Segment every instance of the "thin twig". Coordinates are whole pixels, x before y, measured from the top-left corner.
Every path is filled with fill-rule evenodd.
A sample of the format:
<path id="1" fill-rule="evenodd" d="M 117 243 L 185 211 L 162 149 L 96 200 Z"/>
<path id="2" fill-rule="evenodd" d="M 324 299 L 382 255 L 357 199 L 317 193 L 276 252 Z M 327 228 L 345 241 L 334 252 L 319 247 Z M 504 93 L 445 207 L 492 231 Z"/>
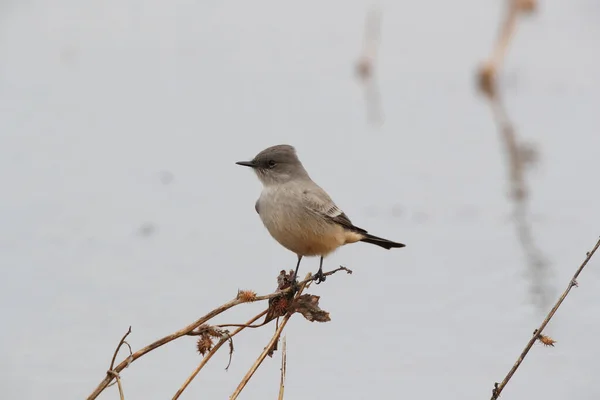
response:
<path id="1" fill-rule="evenodd" d="M 126 341 L 127 336 L 132 332 L 131 327 L 132 326 L 129 326 L 128 330 L 121 339 L 117 347 L 116 348 L 112 358 L 109 370 L 113 370 L 115 361 L 118 353 L 123 344 L 125 343 L 129 346 L 130 352 L 131 354 L 131 348 L 127 342 Z"/>
<path id="2" fill-rule="evenodd" d="M 289 320 L 292 314 L 287 313 L 283 318 L 281 323 L 273 336 L 263 351 L 259 356 L 248 372 L 246 374 L 232 395 L 230 396 L 230 400 L 235 400 L 239 395 L 253 375 L 266 357 L 269 352 L 274 345 L 277 341 L 283 329 Z"/>
<path id="3" fill-rule="evenodd" d="M 116 357 L 121 348 L 124 344 L 128 346 L 130 355 L 127 360 L 131 360 L 132 354 L 132 350 L 130 344 L 126 340 L 127 336 L 132 332 L 130 325 L 128 330 L 123 336 L 119 342 L 114 352 L 111 362 L 110 366 L 106 374 L 114 377 L 117 384 L 120 395 L 121 400 L 124 400 L 124 396 L 123 389 L 120 377 L 118 373 L 113 370 Z"/>
<path id="4" fill-rule="evenodd" d="M 518 238 L 526 257 L 530 272 L 530 288 L 534 301 L 540 309 L 544 309 L 548 306 L 553 291 L 548 283 L 548 273 L 549 265 L 544 255 L 535 242 L 528 211 L 528 189 L 525 177 L 525 173 L 536 157 L 534 149 L 519 140 L 500 97 L 497 95 L 489 99 L 493 114 L 503 142 L 509 173 L 509 177 L 511 188 L 511 198 L 514 203 L 514 217 Z"/>
<path id="5" fill-rule="evenodd" d="M 156 341 L 137 351 L 113 368 L 113 371 L 118 374 L 136 360 L 150 352 L 174 340 L 187 335 L 204 323 L 227 310 L 233 307 L 247 302 L 240 298 L 236 298 L 216 308 L 191 324 L 179 330 Z M 88 397 L 87 400 L 94 400 L 115 378 L 113 374 L 107 373 L 105 377 Z M 257 296 L 253 302 L 265 300 L 281 296 L 281 295 L 289 292 L 294 288 L 290 287 L 267 295 Z M 327 276 L 331 275 L 339 271 L 344 270 L 349 273 L 353 272 L 345 267 L 340 267 L 323 275 Z M 316 276 L 311 276 L 299 283 L 300 287 L 316 279 Z"/>
<path id="6" fill-rule="evenodd" d="M 520 0 L 508 0 L 508 5 L 504 22 L 501 26 L 497 42 L 491 59 L 494 66 L 497 68 L 502 64 L 503 59 L 504 59 L 510 42 L 516 30 L 516 24 L 519 12 L 519 9 L 517 3 Z"/>
<path id="7" fill-rule="evenodd" d="M 193 372 L 186 380 L 178 390 L 172 399 L 174 400 L 178 399 L 183 392 L 206 364 L 225 342 L 228 341 L 249 325 L 263 316 L 267 313 L 267 310 L 264 310 L 250 320 L 244 325 L 240 327 L 226 337 L 221 338 L 220 340 L 202 360 L 198 366 Z"/>
<path id="8" fill-rule="evenodd" d="M 246 374 L 238 386 L 230 397 L 230 400 L 235 400 L 239 395 L 253 375 L 269 353 L 271 352 L 273 347 L 277 342 L 283 330 L 293 313 L 287 313 L 283 318 L 270 341 Z M 299 284 L 299 289 L 295 296 L 296 298 L 301 295 L 305 288 L 307 288 L 316 276 L 309 276 Z M 337 269 L 332 271 L 328 274 L 332 274 L 343 269 L 349 273 L 352 272 L 344 267 L 340 267 Z"/>
<path id="9" fill-rule="evenodd" d="M 573 287 L 577 285 L 577 278 L 596 251 L 600 246 L 600 238 L 591 252 L 588 252 L 585 259 L 578 269 L 569 283 L 566 289 L 546 317 L 540 326 L 534 332 L 533 336 L 528 343 L 507 375 L 501 383 L 496 383 L 492 392 L 491 400 L 496 400 L 521 364 L 531 348 L 542 333 L 544 329 L 556 312 Z"/>
<path id="10" fill-rule="evenodd" d="M 241 303 L 242 301 L 238 299 L 233 299 L 210 312 L 193 323 L 180 330 L 162 338 L 139 350 L 132 355 L 130 362 L 129 359 L 123 361 L 113 369 L 116 373 L 120 372 L 132 362 L 143 356 L 149 352 L 178 338 L 185 335 L 212 318 L 218 315 L 232 307 Z M 93 400 L 105 389 L 112 380 L 114 376 L 108 374 L 88 398 L 88 400 Z"/>
<path id="11" fill-rule="evenodd" d="M 286 373 L 287 357 L 286 340 L 286 336 L 284 336 L 282 340 L 282 362 L 281 369 L 280 388 L 279 393 L 278 400 L 283 400 L 284 398 L 284 390 Z"/>
<path id="12" fill-rule="evenodd" d="M 479 72 L 479 89 L 489 97 L 494 97 L 496 93 L 496 80 L 497 72 L 501 65 L 506 55 L 509 44 L 515 32 L 519 13 L 532 12 L 535 8 L 535 0 L 506 0 L 507 5 L 506 12 L 503 22 L 500 27 L 496 42 L 490 58 L 484 63 Z"/>
<path id="13" fill-rule="evenodd" d="M 120 396 L 120 400 L 124 400 L 124 394 L 122 385 L 120 377 L 119 377 L 117 373 L 116 379 Z"/>
<path id="14" fill-rule="evenodd" d="M 124 400 L 124 393 L 121 381 L 119 374 L 112 370 L 109 370 L 108 373 L 109 374 L 113 376 L 116 381 L 118 387 L 120 398 L 120 400 Z"/>
<path id="15" fill-rule="evenodd" d="M 381 101 L 378 86 L 374 79 L 375 71 L 375 63 L 381 35 L 381 11 L 377 8 L 372 8 L 368 14 L 366 19 L 363 51 L 356 64 L 356 72 L 359 78 L 364 85 L 367 114 L 369 121 L 374 124 L 379 125 L 383 122 L 383 117 L 381 107 Z"/>
<path id="16" fill-rule="evenodd" d="M 497 87 L 497 74 L 506 56 L 510 42 L 516 30 L 519 15 L 531 12 L 535 9 L 536 4 L 535 0 L 506 0 L 506 9 L 491 56 L 479 71 L 479 88 L 488 98 L 504 149 L 510 184 L 510 196 L 514 203 L 514 217 L 519 241 L 524 251 L 530 271 L 531 278 L 530 289 L 533 296 L 533 300 L 539 308 L 546 309 L 553 291 L 547 284 L 549 265 L 541 250 L 535 245 L 528 216 L 528 189 L 526 179 L 527 169 L 537 160 L 537 154 L 534 147 L 520 140 L 507 113 Z"/>
<path id="17" fill-rule="evenodd" d="M 258 324 L 254 325 L 238 324 L 220 324 L 214 326 L 221 328 L 234 327 L 254 328 L 258 328 L 263 326 L 266 325 L 269 321 L 267 322 L 265 324 L 265 322 Z"/>
<path id="18" fill-rule="evenodd" d="M 514 218 L 519 241 L 521 243 L 529 269 L 528 277 L 529 281 L 530 292 L 533 301 L 537 306 L 541 310 L 547 309 L 551 304 L 552 298 L 556 296 L 556 291 L 554 286 L 549 282 L 550 264 L 541 249 L 537 246 L 531 224 L 527 206 L 524 202 L 515 203 L 514 214 Z"/>

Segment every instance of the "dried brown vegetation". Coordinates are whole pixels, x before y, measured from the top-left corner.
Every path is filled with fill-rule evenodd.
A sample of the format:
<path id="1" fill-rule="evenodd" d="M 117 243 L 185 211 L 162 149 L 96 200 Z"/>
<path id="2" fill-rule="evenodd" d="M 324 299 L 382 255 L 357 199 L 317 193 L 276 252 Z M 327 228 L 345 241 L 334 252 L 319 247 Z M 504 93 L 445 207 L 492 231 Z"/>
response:
<path id="1" fill-rule="evenodd" d="M 537 3 L 533 0 L 506 0 L 506 15 L 500 26 L 499 35 L 491 55 L 480 68 L 477 76 L 478 88 L 487 98 L 491 107 L 494 119 L 499 131 L 505 155 L 510 185 L 510 197 L 513 201 L 514 209 L 513 215 L 518 239 L 524 251 L 529 270 L 530 282 L 530 290 L 534 301 L 540 309 L 546 308 L 552 296 L 552 289 L 549 283 L 549 265 L 544 255 L 535 242 L 531 226 L 528 200 L 529 196 L 529 189 L 527 184 L 526 175 L 538 161 L 539 157 L 538 151 L 534 145 L 523 140 L 519 136 L 508 114 L 498 86 L 498 73 L 505 57 L 509 45 L 514 35 L 520 15 L 532 13 L 536 8 Z"/>
<path id="2" fill-rule="evenodd" d="M 357 60 L 355 68 L 356 74 L 363 86 L 364 90 L 365 102 L 367 110 L 367 117 L 370 123 L 377 126 L 382 124 L 384 119 L 379 89 L 376 80 L 375 71 L 375 67 L 381 32 L 381 15 L 380 10 L 373 7 L 367 15 L 365 26 L 365 33 L 363 47 L 361 54 Z"/>
<path id="3" fill-rule="evenodd" d="M 522 140 L 517 133 L 507 112 L 498 87 L 498 74 L 510 42 L 513 37 L 520 15 L 532 13 L 537 7 L 536 0 L 506 0 L 506 17 L 501 24 L 498 39 L 490 57 L 479 69 L 477 80 L 479 90 L 484 94 L 489 101 L 505 152 L 511 189 L 510 196 L 514 204 L 514 215 L 518 238 L 526 255 L 530 272 L 530 285 L 534 300 L 540 308 L 545 307 L 549 300 L 551 289 L 548 284 L 548 263 L 534 241 L 528 209 L 529 191 L 525 174 L 535 165 L 539 158 L 537 150 L 533 145 Z M 600 239 L 580 266 L 566 288 L 539 327 L 535 329 L 531 338 L 502 382 L 496 382 L 492 391 L 492 400 L 497 399 L 537 340 L 546 347 L 554 347 L 556 340 L 542 333 L 572 288 L 578 286 L 576 279 L 600 245 Z"/>
<path id="4" fill-rule="evenodd" d="M 319 307 L 320 297 L 304 292 L 315 278 L 309 275 L 295 286 L 293 272 L 282 270 L 277 277 L 277 288 L 275 292 L 260 296 L 251 290 L 239 290 L 235 298 L 211 311 L 189 325 L 152 343 L 133 353 L 126 339 L 131 332 L 131 327 L 118 343 L 105 377 L 87 399 L 95 399 L 108 387 L 117 384 L 120 398 L 124 399 L 123 383 L 120 373 L 138 359 L 148 353 L 177 339 L 190 336 L 196 336 L 196 350 L 203 358 L 174 394 L 173 399 L 178 399 L 222 346 L 227 344 L 229 349 L 229 361 L 225 369 L 229 369 L 234 351 L 234 338 L 245 329 L 261 328 L 276 320 L 275 330 L 255 361 L 250 367 L 230 396 L 230 400 L 236 400 L 267 357 L 272 357 L 278 349 L 280 338 L 290 318 L 295 314 L 301 314 L 307 321 L 330 322 L 330 314 Z M 483 63 L 478 72 L 476 84 L 489 102 L 506 158 L 506 163 L 510 185 L 510 197 L 514 205 L 515 224 L 518 237 L 526 256 L 531 273 L 531 290 L 540 308 L 548 301 L 549 289 L 547 282 L 548 263 L 534 242 L 528 208 L 529 189 L 526 175 L 539 159 L 536 147 L 526 142 L 519 136 L 507 111 L 499 89 L 498 75 L 521 15 L 535 12 L 537 4 L 535 0 L 506 0 L 506 15 L 501 24 L 497 41 L 489 59 Z M 384 121 L 379 92 L 375 78 L 375 67 L 380 37 L 381 16 L 379 10 L 374 9 L 367 15 L 365 31 L 364 48 L 355 66 L 356 75 L 364 87 L 368 119 L 371 123 L 380 124 Z M 502 382 L 496 382 L 492 391 L 492 400 L 498 398 L 537 341 L 545 347 L 554 347 L 558 341 L 542 333 L 573 287 L 578 287 L 577 279 L 600 245 L 600 239 L 580 266 L 567 286 L 539 327 L 534 330 L 532 336 Z M 212 324 L 212 320 L 233 307 L 246 303 L 253 303 L 267 301 L 267 307 L 244 323 Z M 283 399 L 285 386 L 287 359 L 286 341 L 284 336 L 282 347 L 281 371 L 278 399 Z M 116 357 L 123 346 L 129 347 L 129 355 L 115 367 Z M 323 274 L 328 276 L 340 271 L 353 272 L 343 267 Z M 166 185 L 171 181 L 170 177 L 162 182 Z"/>
<path id="5" fill-rule="evenodd" d="M 113 355 L 110 366 L 103 379 L 96 388 L 87 398 L 91 400 L 96 398 L 108 387 L 117 382 L 121 399 L 124 399 L 122 380 L 120 373 L 138 359 L 152 351 L 177 339 L 189 336 L 197 336 L 196 349 L 203 357 L 198 366 L 177 391 L 173 399 L 179 398 L 183 392 L 212 357 L 225 343 L 229 344 L 230 364 L 233 353 L 233 338 L 246 328 L 259 328 L 274 320 L 278 321 L 276 331 L 256 361 L 250 368 L 230 398 L 235 399 L 239 395 L 267 355 L 272 356 L 277 347 L 280 336 L 288 321 L 294 314 L 298 313 L 310 321 L 326 322 L 330 320 L 329 313 L 319 308 L 319 297 L 303 293 L 310 285 L 316 277 L 309 274 L 302 282 L 292 285 L 294 271 L 281 271 L 277 278 L 278 285 L 276 291 L 270 294 L 258 296 L 253 291 L 239 291 L 234 299 L 216 308 L 189 325 L 152 343 L 133 353 L 126 339 L 131 332 L 131 326 L 120 341 Z M 226 324 L 212 325 L 207 322 L 231 308 L 247 302 L 259 302 L 268 300 L 268 308 L 259 313 L 243 324 Z M 115 366 L 115 361 L 118 353 L 123 345 L 127 345 L 130 351 L 129 356 Z M 349 275 L 353 272 L 343 266 L 323 274 L 329 276 L 341 271 L 346 271 Z M 257 325 L 252 324 L 265 315 L 265 321 Z M 283 378 L 282 376 L 280 397 L 283 396 Z M 238 327 L 233 332 L 229 332 L 228 327 Z"/>
<path id="6" fill-rule="evenodd" d="M 563 293 L 557 301 L 539 327 L 534 330 L 531 338 L 517 359 L 517 360 L 509 372 L 501 383 L 496 382 L 492 391 L 492 395 L 491 400 L 496 400 L 519 367 L 536 341 L 539 341 L 546 346 L 554 347 L 554 345 L 557 342 L 548 336 L 541 334 L 573 287 L 578 287 L 577 279 L 580 274 L 589 261 L 600 246 L 600 239 L 599 239 L 592 250 L 586 254 L 586 258 L 576 271 Z"/>
<path id="7" fill-rule="evenodd" d="M 282 341 L 283 345 L 282 346 L 282 363 L 281 367 L 280 388 L 278 398 L 278 400 L 283 400 L 284 396 L 285 383 L 287 364 L 287 347 L 286 338 L 285 335 Z"/>

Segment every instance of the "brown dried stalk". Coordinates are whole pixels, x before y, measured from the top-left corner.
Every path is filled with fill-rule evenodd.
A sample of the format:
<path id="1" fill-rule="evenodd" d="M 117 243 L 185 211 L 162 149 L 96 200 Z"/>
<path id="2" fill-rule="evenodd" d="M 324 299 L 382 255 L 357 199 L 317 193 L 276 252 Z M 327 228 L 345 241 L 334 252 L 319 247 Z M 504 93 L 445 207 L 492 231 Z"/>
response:
<path id="1" fill-rule="evenodd" d="M 549 265 L 544 255 L 535 242 L 528 211 L 528 190 L 525 175 L 527 168 L 533 164 L 537 157 L 534 148 L 519 140 L 500 97 L 496 95 L 489 99 L 493 114 L 495 120 L 503 142 L 507 163 L 511 188 L 511 197 L 514 203 L 514 211 L 513 215 L 519 242 L 523 248 L 530 271 L 530 289 L 537 307 L 544 308 L 549 305 L 551 294 L 551 289 L 548 282 L 548 271 Z"/>
<path id="2" fill-rule="evenodd" d="M 266 314 L 267 310 L 265 310 L 260 313 L 247 322 L 246 324 L 241 326 L 232 333 L 226 337 L 222 337 L 215 347 L 207 354 L 203 358 L 198 366 L 178 390 L 172 399 L 174 400 L 178 399 L 183 392 L 206 364 L 219 349 L 224 343 L 228 341 L 248 326 Z"/>
<path id="3" fill-rule="evenodd" d="M 530 12 L 534 10 L 536 5 L 534 0 L 507 0 L 507 9 L 505 18 L 500 28 L 498 38 L 490 59 L 484 63 L 479 72 L 479 86 L 480 90 L 490 97 L 496 96 L 496 79 L 497 71 L 501 65 L 504 59 L 510 42 L 516 29 L 517 19 L 520 13 Z"/>
<path id="4" fill-rule="evenodd" d="M 258 368 L 267 356 L 272 353 L 281 334 L 285 326 L 294 312 L 290 310 L 283 318 L 281 323 L 277 328 L 274 334 L 269 342 L 257 359 L 246 374 L 238 386 L 230 397 L 230 400 L 235 400 L 239 395 Z M 298 298 L 302 293 L 310 284 L 313 280 L 307 278 L 299 284 L 299 289 L 294 298 Z M 346 270 L 349 274 L 351 271 L 343 267 L 339 267 L 338 269 L 329 272 L 334 273 L 340 270 Z M 311 279 L 313 277 L 309 275 Z"/>
<path id="5" fill-rule="evenodd" d="M 236 298 L 218 307 L 188 326 L 162 338 L 135 352 L 129 359 L 122 361 L 119 365 L 115 367 L 113 371 L 118 374 L 131 363 L 153 350 L 189 333 L 207 321 L 234 306 L 242 303 L 242 300 Z M 112 374 L 107 373 L 107 375 L 100 383 L 94 391 L 88 396 L 87 400 L 93 400 L 108 386 L 114 377 Z"/>
<path id="6" fill-rule="evenodd" d="M 120 349 L 123 345 L 123 344 L 127 345 L 130 351 L 130 358 L 132 353 L 130 345 L 126 342 L 126 340 L 127 336 L 132 332 L 131 327 L 132 326 L 130 326 L 127 331 L 121 339 L 113 355 L 110 366 L 109 370 L 113 370 L 116 357 Z"/>
<path id="7" fill-rule="evenodd" d="M 516 28 L 516 23 L 519 13 L 525 11 L 530 11 L 533 6 L 526 0 L 508 0 L 508 7 L 505 19 L 501 26 L 499 36 L 490 58 L 479 71 L 479 88 L 489 99 L 495 119 L 505 145 L 505 149 L 509 160 L 509 173 L 512 186 L 512 198 L 520 202 L 527 197 L 527 190 L 524 178 L 524 173 L 526 165 L 535 161 L 535 155 L 532 148 L 520 143 L 506 110 L 498 94 L 496 76 L 505 56 L 508 46 Z"/>
<path id="8" fill-rule="evenodd" d="M 124 393 L 121 380 L 119 374 L 113 370 L 116 357 L 121 348 L 124 344 L 128 346 L 130 354 L 128 360 L 131 360 L 132 354 L 132 350 L 130 344 L 126 340 L 127 336 L 131 333 L 131 325 L 127 331 L 124 335 L 119 342 L 118 346 L 116 348 L 112 358 L 110 366 L 106 374 L 113 377 L 116 381 L 118 388 L 121 400 L 124 400 Z"/>
<path id="9" fill-rule="evenodd" d="M 600 246 L 600 238 L 592 250 L 593 251 L 587 253 L 585 259 L 578 269 L 569 283 L 566 289 L 546 317 L 540 326 L 540 327 L 535 330 L 533 335 L 507 375 L 501 383 L 496 382 L 492 391 L 492 395 L 491 400 L 496 400 L 521 364 L 528 353 L 536 341 L 541 339 L 543 330 L 549 322 L 571 290 L 574 286 L 578 286 L 577 282 L 577 278 L 596 251 Z"/>
<path id="10" fill-rule="evenodd" d="M 120 377 L 117 373 L 111 370 L 110 369 L 107 373 L 111 375 L 115 378 L 118 387 L 120 398 L 120 400 L 124 400 L 124 394 L 122 385 Z"/>
<path id="11" fill-rule="evenodd" d="M 233 307 L 247 302 L 246 298 L 238 296 L 236 298 L 216 308 L 191 324 L 146 346 L 129 356 L 115 367 L 111 364 L 111 369 L 90 395 L 88 396 L 87 400 L 91 400 L 96 399 L 103 390 L 107 388 L 120 372 L 127 367 L 133 362 L 150 352 L 172 341 L 189 334 L 201 325 L 205 323 L 216 316 Z M 280 296 L 293 290 L 294 288 L 290 287 L 285 289 L 276 291 L 270 294 L 256 297 L 253 302 L 267 300 Z M 311 275 L 298 284 L 303 287 L 317 278 Z M 353 272 L 343 267 L 340 267 L 324 274 L 328 276 L 342 270 L 352 273 Z"/>
<path id="12" fill-rule="evenodd" d="M 278 400 L 283 400 L 284 398 L 284 391 L 286 372 L 287 360 L 286 337 L 285 335 L 282 340 L 282 362 L 281 369 L 280 388 L 278 398 Z"/>
<path id="13" fill-rule="evenodd" d="M 267 345 L 254 363 L 244 377 L 238 386 L 230 397 L 230 400 L 235 400 L 239 395 L 246 385 L 273 347 L 278 340 L 280 335 L 290 318 L 292 314 L 291 313 L 284 316 L 280 324 L 275 333 Z"/>
<path id="14" fill-rule="evenodd" d="M 507 8 L 506 15 L 499 31 L 499 35 L 491 56 L 479 71 L 479 88 L 488 98 L 492 111 L 504 148 L 511 190 L 510 196 L 514 202 L 514 217 L 519 241 L 524 251 L 531 274 L 530 281 L 530 289 L 535 303 L 541 308 L 547 307 L 553 292 L 548 284 L 548 264 L 543 254 L 536 245 L 529 220 L 527 198 L 528 200 L 528 189 L 525 177 L 527 171 L 537 160 L 538 156 L 535 148 L 519 139 L 512 123 L 507 113 L 497 89 L 497 73 L 505 57 L 510 42 L 515 32 L 519 14 L 530 12 L 536 7 L 535 0 L 507 0 Z"/>
<path id="15" fill-rule="evenodd" d="M 505 20 L 501 26 L 500 33 L 491 57 L 479 71 L 479 88 L 489 98 L 495 120 L 503 139 L 509 162 L 510 179 L 512 184 L 512 198 L 520 202 L 527 197 L 527 189 L 524 177 L 525 167 L 535 161 L 536 155 L 533 148 L 520 142 L 497 91 L 497 83 L 496 76 L 505 56 L 508 46 L 516 28 L 516 22 L 520 12 L 529 11 L 535 6 L 532 0 L 508 0 L 508 7 Z"/>
<path id="16" fill-rule="evenodd" d="M 383 122 L 383 118 L 379 90 L 375 80 L 374 72 L 375 68 L 375 62 L 380 38 L 381 24 L 380 20 L 381 18 L 379 9 L 373 8 L 368 14 L 366 19 L 364 45 L 362 53 L 356 64 L 356 73 L 364 86 L 368 120 L 374 124 L 379 125 Z"/>
<path id="17" fill-rule="evenodd" d="M 524 9 L 523 0 L 508 0 L 506 17 L 500 28 L 499 36 L 491 56 L 479 71 L 479 89 L 488 97 L 496 123 L 504 141 L 505 147 L 509 160 L 510 179 L 512 184 L 512 197 L 516 200 L 523 200 L 527 194 L 523 171 L 527 160 L 526 149 L 520 144 L 512 124 L 498 94 L 496 76 L 508 49 L 508 45 L 515 31 L 519 12 Z"/>

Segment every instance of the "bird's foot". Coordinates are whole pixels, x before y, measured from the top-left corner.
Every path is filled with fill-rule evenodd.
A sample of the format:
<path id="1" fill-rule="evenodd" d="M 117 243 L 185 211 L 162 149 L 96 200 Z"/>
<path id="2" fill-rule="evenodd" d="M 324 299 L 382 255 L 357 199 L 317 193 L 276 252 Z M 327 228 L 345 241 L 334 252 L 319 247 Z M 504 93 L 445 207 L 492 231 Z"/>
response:
<path id="1" fill-rule="evenodd" d="M 320 270 L 313 276 L 313 278 L 316 284 L 319 284 L 325 281 L 326 279 L 326 277 L 323 272 L 322 269 L 318 269 Z"/>

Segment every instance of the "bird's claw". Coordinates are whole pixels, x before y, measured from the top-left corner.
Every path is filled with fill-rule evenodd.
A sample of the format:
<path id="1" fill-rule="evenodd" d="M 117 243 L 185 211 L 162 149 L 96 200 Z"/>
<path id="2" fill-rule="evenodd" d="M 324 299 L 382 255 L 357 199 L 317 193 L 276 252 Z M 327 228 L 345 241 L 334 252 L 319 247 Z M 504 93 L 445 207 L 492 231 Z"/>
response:
<path id="1" fill-rule="evenodd" d="M 319 284 L 325 281 L 326 280 L 326 276 L 324 275 L 322 270 L 319 270 L 314 276 L 313 278 L 316 284 Z"/>

